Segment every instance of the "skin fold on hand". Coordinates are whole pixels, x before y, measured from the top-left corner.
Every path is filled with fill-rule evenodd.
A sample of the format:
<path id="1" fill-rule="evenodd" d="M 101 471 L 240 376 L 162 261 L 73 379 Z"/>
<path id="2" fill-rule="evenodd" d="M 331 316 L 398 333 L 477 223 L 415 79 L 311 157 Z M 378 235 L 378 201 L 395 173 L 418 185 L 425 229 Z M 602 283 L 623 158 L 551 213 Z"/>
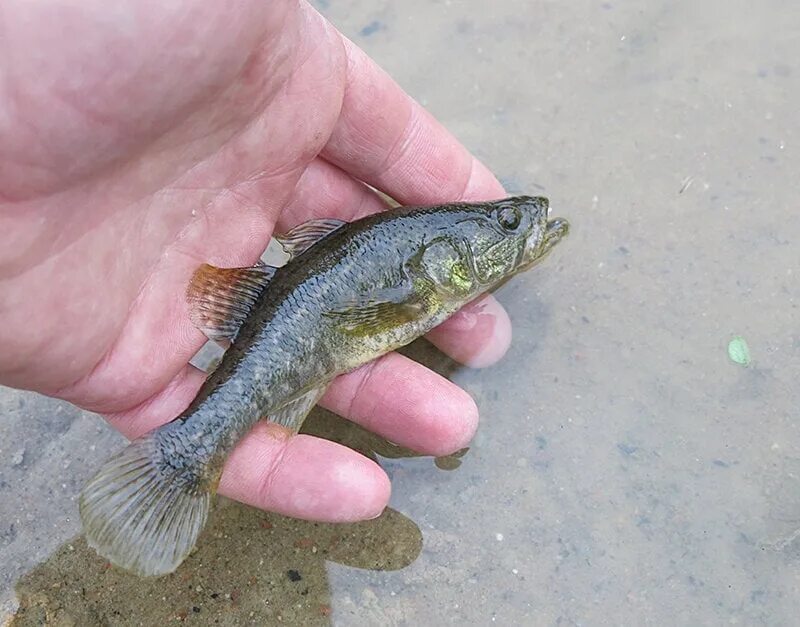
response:
<path id="1" fill-rule="evenodd" d="M 128 438 L 139 435 L 177 416 L 193 398 L 205 374 L 186 364 L 205 339 L 190 323 L 184 293 L 191 274 L 203 262 L 228 267 L 254 264 L 272 234 L 314 217 L 351 219 L 387 208 L 365 182 L 407 205 L 503 197 L 504 191 L 493 175 L 363 53 L 303 1 L 239 2 L 232 6 L 191 0 L 167 2 L 31 2 L 12 0 L 0 7 L 0 290 L 0 383 L 56 396 L 103 415 Z M 291 436 L 264 421 L 245 437 L 227 462 L 219 492 L 255 506 L 308 519 L 346 521 L 377 516 L 388 502 L 389 479 L 375 463 L 338 444 L 304 435 Z M 334 381 L 321 404 L 397 443 L 439 456 L 465 446 L 477 427 L 477 408 L 469 395 L 448 380 L 394 352 Z M 468 366 L 487 366 L 501 357 L 511 341 L 510 320 L 490 295 L 465 308 L 428 336 L 442 350 Z"/>

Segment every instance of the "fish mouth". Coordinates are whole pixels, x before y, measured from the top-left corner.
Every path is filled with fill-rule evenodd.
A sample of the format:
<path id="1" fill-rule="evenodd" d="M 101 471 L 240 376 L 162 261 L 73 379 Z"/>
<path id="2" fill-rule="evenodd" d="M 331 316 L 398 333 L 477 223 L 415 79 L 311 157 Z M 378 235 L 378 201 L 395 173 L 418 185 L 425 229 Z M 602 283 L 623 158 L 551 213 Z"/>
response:
<path id="1" fill-rule="evenodd" d="M 544 233 L 538 238 L 538 242 L 533 243 L 527 250 L 521 269 L 526 269 L 542 260 L 556 245 L 563 238 L 569 233 L 570 226 L 568 220 L 557 217 L 546 221 L 544 228 Z"/>
<path id="2" fill-rule="evenodd" d="M 541 256 L 550 251 L 560 240 L 568 235 L 570 228 L 569 222 L 563 218 L 557 217 L 547 221 L 544 235 L 541 247 Z"/>

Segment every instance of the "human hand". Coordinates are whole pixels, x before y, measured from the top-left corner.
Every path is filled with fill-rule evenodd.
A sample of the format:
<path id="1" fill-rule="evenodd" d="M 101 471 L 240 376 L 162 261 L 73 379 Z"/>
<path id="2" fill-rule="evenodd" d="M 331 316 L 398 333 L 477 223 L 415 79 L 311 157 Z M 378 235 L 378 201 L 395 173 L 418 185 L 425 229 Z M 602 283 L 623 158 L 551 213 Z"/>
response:
<path id="1" fill-rule="evenodd" d="M 231 7 L 193 0 L 160 3 L 88 1 L 72 5 L 9 0 L 0 13 L 0 31 L 4 39 L 0 69 L 0 382 L 53 395 L 100 413 L 129 438 L 139 435 L 177 416 L 197 393 L 205 374 L 186 364 L 205 339 L 190 323 L 184 295 L 191 274 L 203 261 L 219 266 L 245 266 L 256 262 L 271 234 L 317 216 L 348 220 L 386 208 L 362 180 L 408 205 L 504 196 L 497 180 L 383 72 L 303 1 L 241 2 Z M 389 498 L 388 477 L 373 461 L 335 443 L 286 431 L 264 421 L 243 439 L 227 461 L 219 492 L 261 508 L 307 519 L 345 521 L 378 516 Z M 475 431 L 478 412 L 472 399 L 454 384 L 409 359 L 392 353 L 334 381 L 320 404 L 401 445 L 438 456 L 465 446 Z M 429 335 L 431 341 L 454 358 L 475 367 L 492 363 L 504 353 L 510 341 L 510 322 L 501 307 L 490 297 L 461 311 Z"/>

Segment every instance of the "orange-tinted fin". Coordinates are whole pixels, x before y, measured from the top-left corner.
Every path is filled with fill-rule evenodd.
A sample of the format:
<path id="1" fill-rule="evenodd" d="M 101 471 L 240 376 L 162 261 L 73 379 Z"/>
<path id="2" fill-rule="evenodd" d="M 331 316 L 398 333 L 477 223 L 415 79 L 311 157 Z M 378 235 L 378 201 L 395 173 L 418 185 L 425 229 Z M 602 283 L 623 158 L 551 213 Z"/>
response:
<path id="1" fill-rule="evenodd" d="M 345 224 L 345 222 L 335 219 L 322 219 L 310 220 L 295 227 L 284 235 L 275 235 L 274 238 L 279 242 L 285 253 L 289 255 L 290 260 L 302 253 L 319 241 Z"/>
<path id="2" fill-rule="evenodd" d="M 270 266 L 263 265 L 241 268 L 220 268 L 204 263 L 194 274 L 187 290 L 187 298 L 190 308 L 190 316 L 193 323 L 211 339 L 216 341 L 233 340 L 242 324 L 250 312 L 256 300 L 273 276 L 276 269 Z"/>

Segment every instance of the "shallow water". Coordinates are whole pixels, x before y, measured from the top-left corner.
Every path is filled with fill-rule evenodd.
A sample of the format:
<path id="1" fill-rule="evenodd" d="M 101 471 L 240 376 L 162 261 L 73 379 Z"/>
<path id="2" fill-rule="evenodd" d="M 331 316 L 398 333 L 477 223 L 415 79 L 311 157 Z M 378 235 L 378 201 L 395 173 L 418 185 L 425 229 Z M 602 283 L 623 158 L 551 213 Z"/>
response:
<path id="1" fill-rule="evenodd" d="M 5 427 L 0 440 L 0 582 L 8 609 L 21 602 L 20 623 L 149 624 L 164 620 L 360 624 L 599 624 L 792 624 L 800 614 L 800 342 L 798 173 L 800 169 L 800 6 L 790 2 L 498 2 L 409 0 L 403 3 L 330 0 L 316 4 L 496 171 L 511 192 L 544 193 L 573 224 L 572 234 L 541 267 L 508 283 L 498 294 L 515 323 L 515 341 L 506 360 L 483 372 L 460 369 L 422 342 L 408 352 L 445 373 L 476 396 L 484 420 L 467 453 L 442 460 L 413 456 L 320 411 L 307 429 L 349 443 L 378 459 L 393 479 L 391 509 L 378 521 L 344 526 L 305 524 L 232 504 L 217 512 L 207 542 L 176 574 L 153 584 L 109 569 L 79 539 L 74 498 L 81 484 L 119 440 L 90 416 L 57 402 L 8 390 L 0 394 Z M 747 339 L 754 360 L 748 368 L 730 361 L 726 345 L 737 334 Z"/>

